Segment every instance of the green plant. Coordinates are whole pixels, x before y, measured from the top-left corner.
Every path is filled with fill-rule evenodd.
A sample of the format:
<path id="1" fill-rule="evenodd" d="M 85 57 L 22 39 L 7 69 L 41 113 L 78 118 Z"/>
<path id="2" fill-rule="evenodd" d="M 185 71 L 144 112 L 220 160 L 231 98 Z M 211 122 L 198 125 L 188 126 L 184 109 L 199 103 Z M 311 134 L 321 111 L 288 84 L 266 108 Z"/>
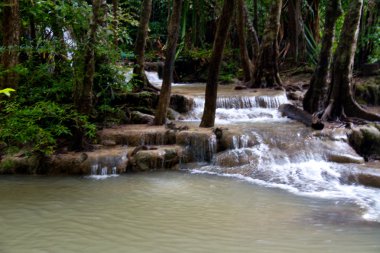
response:
<path id="1" fill-rule="evenodd" d="M 10 92 L 15 92 L 15 90 L 11 88 L 7 88 L 0 90 L 0 94 L 4 94 L 9 97 L 10 96 Z"/>
<path id="2" fill-rule="evenodd" d="M 88 122 L 88 118 L 80 114 L 70 106 L 66 105 L 62 105 L 49 101 L 43 101 L 30 106 L 21 106 L 16 102 L 7 103 L 4 108 L 3 112 L 0 116 L 0 125 L 1 133 L 0 140 L 4 141 L 9 147 L 16 147 L 23 148 L 33 153 L 41 153 L 47 155 L 52 154 L 55 150 L 58 138 L 69 138 L 72 134 L 73 130 L 80 128 L 85 130 L 88 138 L 94 138 L 96 133 L 96 126 Z"/>

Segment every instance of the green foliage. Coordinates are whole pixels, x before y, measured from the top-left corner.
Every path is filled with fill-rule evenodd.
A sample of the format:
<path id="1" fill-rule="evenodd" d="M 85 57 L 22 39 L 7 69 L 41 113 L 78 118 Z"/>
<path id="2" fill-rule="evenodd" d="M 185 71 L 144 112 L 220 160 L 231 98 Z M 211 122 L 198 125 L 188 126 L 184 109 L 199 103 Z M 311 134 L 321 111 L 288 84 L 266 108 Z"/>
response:
<path id="1" fill-rule="evenodd" d="M 9 97 L 10 97 L 10 92 L 15 92 L 15 90 L 11 88 L 7 88 L 0 90 L 0 94 L 3 94 Z"/>
<path id="2" fill-rule="evenodd" d="M 95 137 L 96 129 L 94 125 L 89 123 L 87 117 L 79 114 L 70 106 L 66 105 L 59 105 L 56 103 L 48 101 L 42 101 L 30 106 L 22 106 L 16 102 L 11 102 L 4 105 L 3 113 L 0 116 L 0 125 L 1 133 L 0 140 L 5 142 L 10 146 L 27 148 L 32 153 L 40 153 L 48 155 L 53 153 L 56 147 L 58 138 L 66 138 L 72 136 L 73 129 L 84 129 L 90 139 Z"/>

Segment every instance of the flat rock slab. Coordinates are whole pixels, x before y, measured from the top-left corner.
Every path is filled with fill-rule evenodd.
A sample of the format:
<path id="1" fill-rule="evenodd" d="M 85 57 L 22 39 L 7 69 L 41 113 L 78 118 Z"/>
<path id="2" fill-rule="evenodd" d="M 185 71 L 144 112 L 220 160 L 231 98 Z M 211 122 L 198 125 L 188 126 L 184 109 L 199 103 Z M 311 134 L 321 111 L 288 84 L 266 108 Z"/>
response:
<path id="1" fill-rule="evenodd" d="M 126 145 L 130 146 L 151 145 L 166 145 L 175 144 L 176 140 L 175 135 L 175 131 L 168 129 L 163 126 L 136 125 L 124 125 L 113 128 L 104 129 L 98 132 L 99 143 L 103 144 L 113 143 L 116 145 Z"/>

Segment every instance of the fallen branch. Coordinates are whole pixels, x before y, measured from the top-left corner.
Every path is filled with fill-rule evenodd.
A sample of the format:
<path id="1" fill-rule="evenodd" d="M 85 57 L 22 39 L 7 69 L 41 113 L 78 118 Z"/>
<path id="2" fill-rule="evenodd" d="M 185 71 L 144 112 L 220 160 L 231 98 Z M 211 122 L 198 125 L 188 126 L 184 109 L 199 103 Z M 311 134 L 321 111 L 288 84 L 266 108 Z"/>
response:
<path id="1" fill-rule="evenodd" d="M 309 127 L 311 127 L 316 130 L 322 130 L 324 127 L 324 125 L 318 117 L 314 116 L 303 110 L 291 104 L 282 104 L 278 109 L 282 114 L 283 115 L 300 122 L 304 124 Z"/>

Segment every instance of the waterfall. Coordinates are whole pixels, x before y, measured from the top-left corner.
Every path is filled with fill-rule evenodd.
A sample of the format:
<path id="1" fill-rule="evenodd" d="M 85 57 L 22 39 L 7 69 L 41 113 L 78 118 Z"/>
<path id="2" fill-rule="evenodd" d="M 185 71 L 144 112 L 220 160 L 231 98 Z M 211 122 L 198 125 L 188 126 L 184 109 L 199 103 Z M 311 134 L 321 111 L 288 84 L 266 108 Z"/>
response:
<path id="1" fill-rule="evenodd" d="M 273 96 L 242 96 L 220 97 L 217 100 L 216 118 L 215 120 L 217 124 L 227 124 L 235 122 L 260 121 L 266 120 L 277 121 L 287 121 L 287 119 L 281 116 L 277 109 L 281 104 L 288 102 L 285 93 L 281 93 Z M 184 116 L 184 121 L 199 121 L 202 117 L 205 101 L 204 97 L 198 96 L 193 97 L 193 109 L 189 114 Z"/>
<path id="2" fill-rule="evenodd" d="M 117 167 L 115 166 L 112 167 L 110 171 L 110 175 L 108 172 L 109 171 L 108 167 L 103 165 L 100 163 L 96 163 L 91 165 L 91 175 L 86 177 L 88 178 L 100 180 L 98 179 L 106 179 L 106 178 L 118 176 L 117 171 Z"/>
<path id="3" fill-rule="evenodd" d="M 358 185 L 353 183 L 351 177 L 360 170 L 353 164 L 339 164 L 327 159 L 331 153 L 338 154 L 349 158 L 357 156 L 350 146 L 344 141 L 336 141 L 334 145 L 323 140 L 310 138 L 311 131 L 304 131 L 302 126 L 295 123 L 287 124 L 283 129 L 270 125 L 263 125 L 246 135 L 234 136 L 233 141 L 234 149 L 216 155 L 216 163 L 198 168 L 192 173 L 204 173 L 236 178 L 267 187 L 273 187 L 282 189 L 298 195 L 330 199 L 339 199 L 357 204 L 363 211 L 362 218 L 380 222 L 380 205 L 379 190 Z M 249 135 L 255 136 L 259 144 L 251 147 L 246 147 L 246 141 Z"/>
<path id="4" fill-rule="evenodd" d="M 192 132 L 184 133 L 178 145 L 185 146 L 184 154 L 180 159 L 180 167 L 183 163 L 190 162 L 186 158 L 191 157 L 193 162 L 208 162 L 207 166 L 199 164 L 193 173 L 204 173 L 236 178 L 267 187 L 279 188 L 301 196 L 334 199 L 355 204 L 361 208 L 363 219 L 380 222 L 380 193 L 378 189 L 358 185 L 351 178 L 359 172 L 359 165 L 353 164 L 363 161 L 348 144 L 345 135 L 335 138 L 316 137 L 312 130 L 300 124 L 281 116 L 277 109 L 282 104 L 288 102 L 285 92 L 279 91 L 254 92 L 229 90 L 225 87 L 220 87 L 223 91 L 218 93 L 215 122 L 233 130 L 229 140 L 225 145 L 227 149 L 217 153 L 218 142 L 216 136 L 202 135 L 202 133 Z M 192 112 L 182 116 L 183 121 L 199 121 L 202 117 L 205 101 L 201 85 L 190 85 L 186 88 L 177 89 L 193 99 Z M 154 80 L 155 76 L 149 75 L 150 80 Z"/>

